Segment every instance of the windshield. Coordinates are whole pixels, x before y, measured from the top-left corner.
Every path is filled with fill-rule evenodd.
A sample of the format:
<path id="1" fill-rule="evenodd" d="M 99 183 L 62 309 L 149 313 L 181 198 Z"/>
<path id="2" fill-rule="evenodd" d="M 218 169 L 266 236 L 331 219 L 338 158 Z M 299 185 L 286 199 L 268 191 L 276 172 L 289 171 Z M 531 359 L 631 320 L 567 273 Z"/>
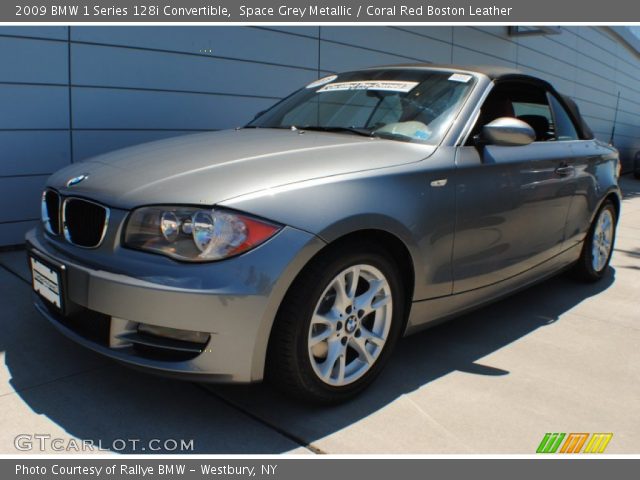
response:
<path id="1" fill-rule="evenodd" d="M 311 83 L 258 116 L 246 127 L 261 128 L 291 128 L 349 133 L 425 143 L 435 145 L 439 143 L 456 116 L 474 81 L 474 77 L 469 74 L 423 70 L 388 69 L 353 72 L 325 77 Z"/>

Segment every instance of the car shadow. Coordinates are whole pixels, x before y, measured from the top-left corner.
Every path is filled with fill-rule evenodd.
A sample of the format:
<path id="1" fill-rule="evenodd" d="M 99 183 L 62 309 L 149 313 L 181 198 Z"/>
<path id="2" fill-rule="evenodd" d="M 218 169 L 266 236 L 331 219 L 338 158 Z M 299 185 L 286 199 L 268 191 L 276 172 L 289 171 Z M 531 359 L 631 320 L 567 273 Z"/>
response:
<path id="1" fill-rule="evenodd" d="M 509 375 L 508 365 L 486 365 L 482 358 L 558 320 L 566 312 L 586 299 L 605 291 L 615 282 L 615 271 L 613 267 L 602 281 L 594 284 L 578 283 L 566 275 L 561 275 L 475 312 L 401 340 L 388 365 L 374 384 L 355 400 L 338 406 L 324 407 L 309 405 L 291 400 L 264 384 L 245 386 L 200 385 L 155 377 L 135 371 L 105 360 L 65 339 L 30 309 L 30 299 L 21 299 L 4 311 L 12 316 L 0 322 L 0 351 L 4 350 L 5 364 L 11 375 L 10 383 L 19 397 L 35 414 L 43 416 L 68 435 L 110 447 L 116 439 L 194 439 L 194 453 L 277 453 L 290 450 L 298 444 L 306 445 L 349 426 L 389 405 L 397 399 L 455 371 L 494 376 Z M 9 293 L 13 299 L 24 295 L 27 287 Z M 132 453 L 132 448 L 122 448 L 122 453 Z M 6 451 L 13 447 L 5 444 L 0 450 Z M 25 420 L 25 429 L 32 422 Z"/>
<path id="2" fill-rule="evenodd" d="M 497 376 L 509 375 L 508 366 L 486 365 L 481 359 L 514 342 L 519 341 L 538 329 L 558 321 L 563 314 L 590 297 L 597 295 L 612 286 L 615 280 L 615 269 L 610 268 L 606 277 L 597 283 L 586 284 L 575 280 L 568 274 L 562 274 L 496 303 L 411 336 L 401 339 L 389 363 L 374 384 L 354 400 L 341 405 L 326 407 L 309 405 L 291 400 L 266 384 L 243 386 L 207 386 L 212 393 L 272 424 L 288 426 L 293 434 L 308 443 L 336 432 L 378 411 L 402 396 L 421 388 L 429 388 L 430 383 L 450 373 L 457 371 L 478 375 Z"/>

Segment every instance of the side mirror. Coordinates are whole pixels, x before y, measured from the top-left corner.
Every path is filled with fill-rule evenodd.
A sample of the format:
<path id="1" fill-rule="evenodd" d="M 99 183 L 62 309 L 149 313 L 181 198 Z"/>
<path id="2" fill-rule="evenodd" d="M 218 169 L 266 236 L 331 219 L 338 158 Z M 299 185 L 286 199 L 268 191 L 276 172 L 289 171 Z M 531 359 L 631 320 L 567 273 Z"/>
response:
<path id="1" fill-rule="evenodd" d="M 532 143 L 536 138 L 535 132 L 531 126 L 525 122 L 513 117 L 500 117 L 483 126 L 479 137 L 479 141 L 484 144 L 503 146 L 523 146 Z"/>

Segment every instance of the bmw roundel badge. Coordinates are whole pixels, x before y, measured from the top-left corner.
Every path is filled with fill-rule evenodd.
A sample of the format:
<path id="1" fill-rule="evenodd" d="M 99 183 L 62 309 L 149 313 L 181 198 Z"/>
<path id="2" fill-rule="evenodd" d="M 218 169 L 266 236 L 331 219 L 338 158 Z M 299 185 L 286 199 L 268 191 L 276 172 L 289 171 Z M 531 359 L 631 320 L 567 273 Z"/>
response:
<path id="1" fill-rule="evenodd" d="M 80 175 L 72 178 L 67 181 L 66 184 L 67 187 L 72 187 L 80 183 L 86 179 L 87 179 L 89 175 L 87 174 L 82 174 Z"/>

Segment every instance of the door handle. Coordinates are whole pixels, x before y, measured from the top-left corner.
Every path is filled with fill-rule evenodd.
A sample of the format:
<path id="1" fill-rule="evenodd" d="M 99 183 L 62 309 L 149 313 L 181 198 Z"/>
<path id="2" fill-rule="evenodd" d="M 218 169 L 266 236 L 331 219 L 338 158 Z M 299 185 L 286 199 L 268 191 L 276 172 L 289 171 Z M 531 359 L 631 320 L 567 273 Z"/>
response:
<path id="1" fill-rule="evenodd" d="M 566 165 L 559 167 L 555 169 L 555 173 L 559 176 L 563 177 L 571 175 L 575 172 L 575 167 Z"/>

